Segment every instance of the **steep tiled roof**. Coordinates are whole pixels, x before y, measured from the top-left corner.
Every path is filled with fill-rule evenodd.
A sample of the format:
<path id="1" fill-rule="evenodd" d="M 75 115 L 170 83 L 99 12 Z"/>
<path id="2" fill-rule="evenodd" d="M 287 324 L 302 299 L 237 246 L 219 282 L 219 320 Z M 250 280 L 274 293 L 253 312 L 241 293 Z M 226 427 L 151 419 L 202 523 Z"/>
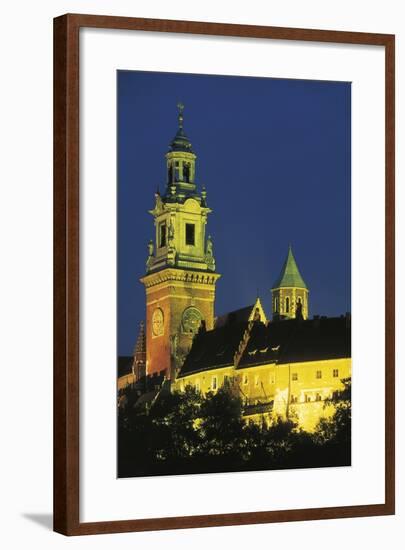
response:
<path id="1" fill-rule="evenodd" d="M 231 323 L 214 329 L 210 331 L 200 333 L 196 335 L 193 341 L 192 347 L 181 369 L 179 376 L 201 371 L 233 365 L 233 359 L 244 334 L 248 326 L 247 322 L 242 323 Z"/>
<path id="2" fill-rule="evenodd" d="M 227 324 L 231 324 L 244 322 L 248 321 L 253 309 L 254 304 L 239 309 L 225 314 L 217 317 L 215 320 L 215 329 L 226 325 Z"/>
<path id="3" fill-rule="evenodd" d="M 342 358 L 351 356 L 351 335 L 350 318 L 345 317 L 337 318 L 322 318 L 303 321 L 297 320 L 291 320 L 270 323 L 266 326 L 262 324 L 253 327 L 248 344 L 239 363 L 238 368 L 242 368 L 272 362 L 280 364 L 309 361 Z"/>
<path id="4" fill-rule="evenodd" d="M 271 322 L 266 325 L 260 322 L 252 323 L 229 323 L 209 331 L 196 335 L 191 349 L 180 372 L 180 377 L 197 372 L 234 365 L 234 357 L 243 337 L 250 324 L 250 333 L 247 345 L 238 364 L 237 369 L 271 363 L 280 364 L 351 357 L 351 328 L 350 317 L 342 317 L 335 318 L 325 318 L 306 320 L 298 320 L 294 319 L 278 322 Z"/>
<path id="5" fill-rule="evenodd" d="M 252 304 L 217 317 L 215 320 L 215 328 L 223 326 L 226 324 L 246 322 L 253 320 L 255 320 L 255 314 L 257 308 L 259 316 L 262 316 L 261 321 L 267 321 L 267 317 L 261 302 L 259 298 L 257 298 L 254 304 Z"/>

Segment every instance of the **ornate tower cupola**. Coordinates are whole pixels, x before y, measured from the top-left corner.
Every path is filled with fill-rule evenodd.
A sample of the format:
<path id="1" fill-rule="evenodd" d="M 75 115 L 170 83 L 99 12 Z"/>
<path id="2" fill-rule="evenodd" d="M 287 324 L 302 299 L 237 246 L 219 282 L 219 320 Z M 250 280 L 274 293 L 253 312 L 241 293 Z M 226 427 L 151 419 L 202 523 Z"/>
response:
<path id="1" fill-rule="evenodd" d="M 272 311 L 274 320 L 299 318 L 308 319 L 308 297 L 309 291 L 307 286 L 303 279 L 299 270 L 290 245 L 287 256 L 280 274 L 272 288 Z"/>
<path id="2" fill-rule="evenodd" d="M 208 331 L 213 328 L 214 312 L 215 284 L 220 275 L 215 272 L 215 262 L 212 239 L 206 232 L 207 217 L 212 211 L 207 205 L 207 194 L 204 187 L 199 193 L 195 179 L 196 156 L 192 149 L 192 145 L 184 131 L 184 105 L 178 103 L 178 128 L 166 155 L 166 189 L 163 195 L 155 193 L 155 206 L 150 212 L 154 220 L 155 232 L 154 239 L 149 240 L 146 267 L 146 274 L 140 281 L 145 285 L 147 305 L 146 318 L 146 366 L 148 374 L 165 371 L 167 377 L 174 378 L 177 370 L 181 365 L 191 345 L 193 337 L 203 323 Z"/>

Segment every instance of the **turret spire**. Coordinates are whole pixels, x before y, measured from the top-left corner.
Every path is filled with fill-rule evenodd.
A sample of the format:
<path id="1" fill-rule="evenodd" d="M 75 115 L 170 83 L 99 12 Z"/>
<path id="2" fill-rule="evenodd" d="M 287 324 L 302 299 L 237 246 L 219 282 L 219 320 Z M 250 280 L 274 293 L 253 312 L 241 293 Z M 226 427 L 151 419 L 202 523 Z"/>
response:
<path id="1" fill-rule="evenodd" d="M 184 105 L 181 101 L 177 104 L 178 112 L 178 128 L 175 136 L 171 142 L 170 145 L 169 151 L 186 152 L 193 153 L 191 143 L 188 138 L 184 132 L 183 126 L 184 120 Z"/>
<path id="2" fill-rule="evenodd" d="M 293 254 L 291 243 L 288 248 L 288 253 L 280 274 L 272 286 L 272 303 L 273 319 L 286 319 L 299 318 L 308 319 L 308 288 L 299 270 Z"/>
<path id="3" fill-rule="evenodd" d="M 183 114 L 184 108 L 184 104 L 181 102 L 180 101 L 177 105 L 178 109 L 178 121 L 179 129 L 183 129 L 183 122 L 184 118 Z"/>
<path id="4" fill-rule="evenodd" d="M 273 285 L 273 289 L 283 287 L 291 287 L 302 288 L 307 289 L 307 286 L 303 279 L 299 270 L 294 256 L 292 250 L 291 244 L 289 244 L 288 252 L 287 257 L 284 263 L 283 267 L 279 276 Z"/>
<path id="5" fill-rule="evenodd" d="M 133 354 L 133 359 L 132 370 L 136 381 L 143 377 L 146 373 L 146 339 L 144 322 L 142 321 L 139 327 L 139 331 Z"/>

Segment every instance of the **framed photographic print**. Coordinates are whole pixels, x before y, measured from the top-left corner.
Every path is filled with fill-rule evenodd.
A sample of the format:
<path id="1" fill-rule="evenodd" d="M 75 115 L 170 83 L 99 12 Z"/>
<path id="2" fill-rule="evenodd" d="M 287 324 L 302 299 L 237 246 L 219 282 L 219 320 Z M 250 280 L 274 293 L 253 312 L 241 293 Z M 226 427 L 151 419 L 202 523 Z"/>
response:
<path id="1" fill-rule="evenodd" d="M 54 20 L 54 295 L 54 530 L 72 535 L 394 514 L 394 39 L 392 35 L 66 14 Z"/>

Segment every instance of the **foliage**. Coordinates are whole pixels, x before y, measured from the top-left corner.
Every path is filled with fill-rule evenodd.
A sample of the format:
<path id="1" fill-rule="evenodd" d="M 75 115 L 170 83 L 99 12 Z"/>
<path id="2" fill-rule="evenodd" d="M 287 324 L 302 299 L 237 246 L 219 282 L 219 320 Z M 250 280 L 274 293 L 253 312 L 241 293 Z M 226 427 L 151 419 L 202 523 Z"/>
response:
<path id="1" fill-rule="evenodd" d="M 334 453 L 338 460 L 348 463 L 350 463 L 351 453 L 351 378 L 342 380 L 344 386 L 343 390 L 335 392 L 332 398 L 326 401 L 325 406 L 332 404 L 336 407 L 334 414 L 331 418 L 322 418 L 318 424 L 314 435 L 314 439 L 317 444 L 323 446 L 324 451 L 328 450 L 331 455 Z"/>
<path id="2" fill-rule="evenodd" d="M 243 418 L 243 406 L 239 395 L 227 384 L 214 393 L 209 393 L 205 396 L 189 385 L 184 392 L 150 392 L 139 396 L 132 387 L 120 391 L 118 414 L 118 472 L 120 477 L 147 475 L 214 472 L 349 465 L 351 449 L 351 426 L 350 380 L 346 380 L 342 391 L 335 394 L 325 405 L 335 404 L 335 413 L 331 418 L 322 418 L 312 434 L 299 429 L 295 418 L 284 419 L 276 418 L 269 424 L 263 419 L 261 423 L 245 422 Z"/>

